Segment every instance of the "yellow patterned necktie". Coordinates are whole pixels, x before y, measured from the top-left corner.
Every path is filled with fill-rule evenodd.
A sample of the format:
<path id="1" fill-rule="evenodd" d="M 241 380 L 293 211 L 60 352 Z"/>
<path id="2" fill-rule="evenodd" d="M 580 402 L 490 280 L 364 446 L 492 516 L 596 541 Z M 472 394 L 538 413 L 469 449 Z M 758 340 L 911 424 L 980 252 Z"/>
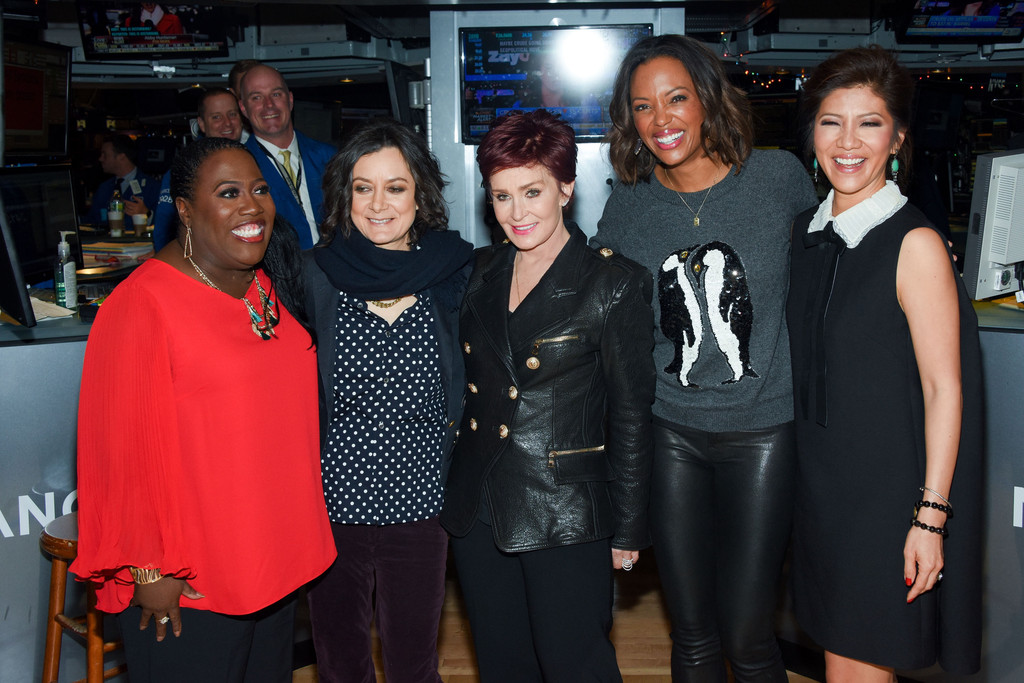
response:
<path id="1" fill-rule="evenodd" d="M 283 157 L 284 167 L 287 172 L 288 177 L 293 187 L 297 187 L 297 178 L 291 166 L 290 161 L 291 154 L 290 150 L 282 150 L 278 153 Z"/>

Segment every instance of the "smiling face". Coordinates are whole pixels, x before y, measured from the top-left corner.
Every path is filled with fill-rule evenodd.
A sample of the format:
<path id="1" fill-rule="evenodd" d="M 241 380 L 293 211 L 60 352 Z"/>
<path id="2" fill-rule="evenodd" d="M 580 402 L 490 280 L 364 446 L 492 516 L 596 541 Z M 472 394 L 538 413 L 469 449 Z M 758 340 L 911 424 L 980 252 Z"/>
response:
<path id="1" fill-rule="evenodd" d="M 705 111 L 697 96 L 696 88 L 688 71 L 679 60 L 662 55 L 636 67 L 630 82 L 630 98 L 633 122 L 639 137 L 662 165 L 668 168 L 676 168 L 693 161 L 705 158 L 701 145 L 701 127 L 705 119 Z"/>
<path id="2" fill-rule="evenodd" d="M 885 173 L 891 154 L 895 153 L 904 140 L 905 132 L 896 130 L 894 121 L 883 99 L 867 86 L 836 89 L 823 99 L 814 120 L 814 148 L 817 161 L 834 188 L 833 214 L 837 215 L 874 194 L 885 185 Z"/>
<path id="3" fill-rule="evenodd" d="M 193 258 L 214 281 L 223 278 L 228 271 L 250 270 L 263 259 L 272 230 L 276 212 L 269 188 L 251 154 L 241 149 L 226 149 L 210 153 L 201 164 L 196 174 L 191 200 L 181 197 L 176 198 L 176 205 L 183 225 L 190 227 L 192 232 Z"/>
<path id="4" fill-rule="evenodd" d="M 257 137 L 267 140 L 277 146 L 284 148 L 290 144 L 293 136 L 291 113 L 293 105 L 293 97 L 280 74 L 274 69 L 264 66 L 257 66 L 246 72 L 241 81 L 242 96 L 239 101 L 242 111 L 249 120 L 253 130 Z"/>
<path id="5" fill-rule="evenodd" d="M 489 180 L 489 192 L 495 215 L 505 234 L 517 249 L 524 252 L 535 252 L 554 258 L 570 236 L 564 224 L 562 209 L 571 196 L 575 183 L 559 183 L 549 170 L 541 164 L 529 166 L 504 169 L 492 174 Z"/>
<path id="6" fill-rule="evenodd" d="M 228 93 L 219 93 L 208 96 L 202 104 L 202 113 L 198 118 L 198 124 L 202 133 L 208 137 L 228 138 L 236 141 L 240 139 L 242 130 L 241 118 L 237 102 L 234 96 Z"/>
<path id="7" fill-rule="evenodd" d="M 376 152 L 360 157 L 353 167 L 352 178 L 351 221 L 361 234 L 380 248 L 395 250 L 410 250 L 409 233 L 415 221 L 418 208 L 416 201 L 416 184 L 408 164 L 401 152 L 394 147 L 384 147 Z"/>

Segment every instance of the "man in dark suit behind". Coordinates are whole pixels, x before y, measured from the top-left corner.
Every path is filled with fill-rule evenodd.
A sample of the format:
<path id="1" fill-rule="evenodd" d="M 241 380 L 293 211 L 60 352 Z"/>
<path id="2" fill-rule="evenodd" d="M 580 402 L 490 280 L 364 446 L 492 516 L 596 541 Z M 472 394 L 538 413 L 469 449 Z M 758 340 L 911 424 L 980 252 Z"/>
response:
<path id="1" fill-rule="evenodd" d="M 249 120 L 253 133 L 245 143 L 255 157 L 269 185 L 279 215 L 296 228 L 302 248 L 310 248 L 319 241 L 319 224 L 323 199 L 321 186 L 322 176 L 326 166 L 336 151 L 333 146 L 312 139 L 295 130 L 292 121 L 293 96 L 280 73 L 272 67 L 260 64 L 246 72 L 240 83 L 239 104 L 243 113 Z"/>

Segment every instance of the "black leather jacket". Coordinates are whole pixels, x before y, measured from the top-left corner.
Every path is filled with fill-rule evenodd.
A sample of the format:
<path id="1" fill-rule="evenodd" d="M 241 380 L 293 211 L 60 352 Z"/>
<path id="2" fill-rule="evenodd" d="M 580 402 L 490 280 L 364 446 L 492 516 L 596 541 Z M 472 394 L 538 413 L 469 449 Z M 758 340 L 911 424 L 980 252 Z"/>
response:
<path id="1" fill-rule="evenodd" d="M 588 248 L 584 234 L 570 223 L 570 239 L 537 286 L 515 311 L 510 336 L 508 304 L 516 248 L 506 243 L 480 249 L 462 309 L 459 329 L 468 382 L 467 399 L 440 520 L 453 536 L 466 535 L 478 517 L 481 495 L 486 496 L 495 542 L 502 551 L 515 552 L 580 543 L 611 537 L 613 547 L 632 550 L 647 546 L 646 521 L 652 451 L 650 423 L 654 392 L 652 278 L 645 269 L 624 257 Z"/>

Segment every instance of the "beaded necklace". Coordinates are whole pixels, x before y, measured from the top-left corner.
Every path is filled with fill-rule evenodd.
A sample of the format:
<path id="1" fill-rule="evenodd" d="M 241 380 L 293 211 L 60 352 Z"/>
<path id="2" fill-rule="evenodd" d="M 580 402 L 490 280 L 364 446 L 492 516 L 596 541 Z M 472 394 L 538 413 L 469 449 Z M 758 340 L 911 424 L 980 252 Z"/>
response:
<path id="1" fill-rule="evenodd" d="M 253 274 L 263 314 L 258 313 L 253 305 L 244 294 L 242 299 L 249 313 L 252 330 L 259 337 L 265 341 L 275 336 L 274 328 L 279 322 L 279 318 L 273 311 L 274 302 L 270 300 L 257 276 Z M 189 262 L 207 285 L 218 291 L 224 291 L 213 282 L 190 256 L 185 256 Z"/>

